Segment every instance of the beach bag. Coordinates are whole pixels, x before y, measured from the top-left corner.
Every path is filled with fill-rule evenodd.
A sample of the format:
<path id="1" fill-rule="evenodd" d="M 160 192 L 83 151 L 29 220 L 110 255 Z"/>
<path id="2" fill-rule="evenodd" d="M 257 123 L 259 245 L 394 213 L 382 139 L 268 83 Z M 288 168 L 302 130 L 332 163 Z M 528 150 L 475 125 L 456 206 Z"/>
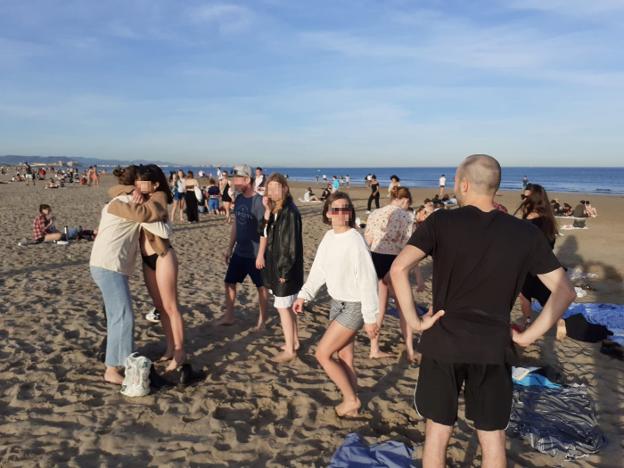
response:
<path id="1" fill-rule="evenodd" d="M 194 189 L 195 196 L 198 202 L 201 203 L 203 199 L 203 195 L 201 190 L 199 186 L 195 186 Z"/>
<path id="2" fill-rule="evenodd" d="M 150 359 L 146 357 L 138 355 L 138 353 L 133 353 L 127 357 L 125 365 L 125 376 L 121 388 L 121 392 L 124 396 L 131 397 L 140 397 L 148 395 L 150 392 L 150 380 L 149 376 L 152 363 Z"/>

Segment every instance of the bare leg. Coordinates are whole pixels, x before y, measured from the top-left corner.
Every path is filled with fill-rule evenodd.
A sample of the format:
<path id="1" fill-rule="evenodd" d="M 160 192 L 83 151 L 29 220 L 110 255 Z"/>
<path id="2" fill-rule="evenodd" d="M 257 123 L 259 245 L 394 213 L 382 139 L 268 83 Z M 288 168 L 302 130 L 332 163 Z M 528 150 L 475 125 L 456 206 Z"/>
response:
<path id="1" fill-rule="evenodd" d="M 236 284 L 225 283 L 225 313 L 223 317 L 216 323 L 219 325 L 231 325 L 235 323 L 236 319 L 234 315 L 234 305 L 236 297 Z"/>
<path id="2" fill-rule="evenodd" d="M 161 312 L 161 325 L 162 325 L 166 340 L 166 350 L 163 356 L 166 359 L 170 359 L 173 355 L 174 350 L 173 339 L 169 317 L 164 312 L 164 307 L 155 272 L 145 265 L 143 265 L 144 280 L 154 306 L 157 310 Z"/>
<path id="3" fill-rule="evenodd" d="M 559 319 L 557 323 L 556 335 L 556 339 L 560 341 L 561 341 L 565 339 L 567 335 L 567 331 L 565 321 L 564 319 Z"/>
<path id="4" fill-rule="evenodd" d="M 482 451 L 482 468 L 506 468 L 505 438 L 505 433 L 503 430 L 491 431 L 486 431 L 478 430 L 477 433 Z"/>
<path id="5" fill-rule="evenodd" d="M 333 354 L 341 350 L 345 347 L 353 342 L 356 332 L 343 326 L 335 321 L 332 321 L 329 327 L 319 342 L 316 352 L 316 358 L 332 381 L 337 385 L 342 394 L 343 400 L 341 404 L 336 407 L 336 411 L 339 416 L 351 416 L 356 415 L 361 405 L 356 393 L 350 377 L 344 367 L 332 358 Z"/>
<path id="6" fill-rule="evenodd" d="M 388 301 L 388 285 L 384 277 L 384 279 L 378 281 L 379 310 L 377 324 L 380 330 L 384 319 Z M 393 356 L 389 353 L 381 352 L 379 348 L 379 333 L 376 337 L 371 339 L 371 344 L 369 358 L 374 359 L 381 359 Z"/>
<path id="7" fill-rule="evenodd" d="M 351 342 L 337 352 L 338 358 L 338 363 L 343 366 L 344 369 L 348 376 L 352 386 L 357 393 L 357 375 L 354 366 L 354 341 Z"/>
<path id="8" fill-rule="evenodd" d="M 255 330 L 258 331 L 264 329 L 267 319 L 268 297 L 268 289 L 264 286 L 257 288 L 258 292 L 259 312 L 259 316 L 257 324 Z"/>
<path id="9" fill-rule="evenodd" d="M 422 460 L 423 462 L 423 468 L 444 468 L 446 465 L 446 452 L 449 440 L 452 433 L 453 427 L 440 424 L 428 419 L 426 421 L 426 434 Z"/>
<path id="10" fill-rule="evenodd" d="M 296 340 L 296 332 L 297 324 L 295 315 L 290 308 L 277 308 L 280 318 L 285 340 L 285 344 L 282 352 L 277 355 L 273 360 L 278 363 L 292 361 L 296 356 L 296 346 L 298 343 Z"/>
<path id="11" fill-rule="evenodd" d="M 167 367 L 167 371 L 173 370 L 183 364 L 186 358 L 184 347 L 184 326 L 182 316 L 179 310 L 178 304 L 177 283 L 178 266 L 177 257 L 172 249 L 165 256 L 159 257 L 157 263 L 156 278 L 164 311 L 169 320 L 170 331 L 173 348 L 173 359 Z"/>

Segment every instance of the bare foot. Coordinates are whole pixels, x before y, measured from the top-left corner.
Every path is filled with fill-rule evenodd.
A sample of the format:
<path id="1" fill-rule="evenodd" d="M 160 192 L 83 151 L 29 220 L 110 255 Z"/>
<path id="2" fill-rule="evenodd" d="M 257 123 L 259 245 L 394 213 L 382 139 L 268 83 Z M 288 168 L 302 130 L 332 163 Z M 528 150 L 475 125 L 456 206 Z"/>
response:
<path id="1" fill-rule="evenodd" d="M 300 347 L 300 343 L 298 342 L 296 342 L 294 347 L 295 351 L 299 350 Z M 285 351 L 286 349 L 286 345 L 285 343 L 279 346 L 280 349 Z"/>
<path id="2" fill-rule="evenodd" d="M 266 321 L 259 321 L 255 328 L 254 329 L 255 332 L 260 332 L 265 330 L 266 326 Z"/>
<path id="3" fill-rule="evenodd" d="M 107 382 L 114 384 L 121 385 L 123 382 L 124 378 L 115 367 L 107 367 L 105 372 L 104 375 L 104 380 Z"/>
<path id="4" fill-rule="evenodd" d="M 296 353 L 290 353 L 285 351 L 280 353 L 273 358 L 273 361 L 277 363 L 284 363 L 289 362 L 293 360 L 297 357 Z"/>
<path id="5" fill-rule="evenodd" d="M 413 363 L 418 363 L 420 362 L 420 358 L 419 354 L 416 353 L 412 351 L 413 352 L 406 351 L 406 358 L 408 362 Z"/>
<path id="6" fill-rule="evenodd" d="M 179 351 L 175 351 L 174 354 L 173 358 L 167 366 L 165 370 L 165 372 L 170 372 L 175 370 L 183 364 L 186 360 L 186 356 L 184 351 L 180 350 Z"/>
<path id="7" fill-rule="evenodd" d="M 559 320 L 557 324 L 556 337 L 557 340 L 561 341 L 565 339 L 567 335 L 566 325 L 564 320 Z"/>
<path id="8" fill-rule="evenodd" d="M 371 359 L 385 359 L 393 357 L 393 354 L 384 352 L 378 350 L 375 352 L 371 351 L 369 355 L 370 360 Z"/>
<path id="9" fill-rule="evenodd" d="M 341 418 L 346 417 L 353 417 L 357 416 L 361 405 L 359 398 L 354 399 L 356 400 L 344 401 L 335 407 L 335 411 L 337 416 Z"/>
<path id="10" fill-rule="evenodd" d="M 234 316 L 231 316 L 225 315 L 215 323 L 219 326 L 230 326 L 235 324 L 236 320 Z"/>

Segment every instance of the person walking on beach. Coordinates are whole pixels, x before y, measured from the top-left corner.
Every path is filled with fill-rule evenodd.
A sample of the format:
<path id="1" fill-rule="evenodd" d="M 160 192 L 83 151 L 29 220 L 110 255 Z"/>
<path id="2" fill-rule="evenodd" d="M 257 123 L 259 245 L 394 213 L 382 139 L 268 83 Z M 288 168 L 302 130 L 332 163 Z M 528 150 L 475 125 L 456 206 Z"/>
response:
<path id="1" fill-rule="evenodd" d="M 407 323 L 416 331 L 423 331 L 420 346 L 422 357 L 415 401 L 417 411 L 427 420 L 423 460 L 424 468 L 444 467 L 447 447 L 457 417 L 458 395 L 463 383 L 466 417 L 474 422 L 482 450 L 483 466 L 506 467 L 505 430 L 509 420 L 512 400 L 511 358 L 514 353 L 512 342 L 522 347 L 532 344 L 554 325 L 575 297 L 573 288 L 543 235 L 535 226 L 495 209 L 493 200 L 500 183 L 500 165 L 492 156 L 478 154 L 467 157 L 458 167 L 455 178 L 455 192 L 462 206 L 458 209 L 436 211 L 418 228 L 391 268 L 391 280 Z M 510 312 L 527 272 L 538 276 L 552 293 L 543 311 L 535 322 L 523 332 L 510 331 Z M 433 309 L 421 318 L 417 316 L 408 277 L 409 271 L 428 255 L 433 257 Z"/>
<path id="2" fill-rule="evenodd" d="M 368 218 L 364 235 L 365 240 L 369 246 L 378 281 L 379 309 L 377 324 L 380 330 L 383 322 L 390 294 L 394 295 L 390 282 L 389 273 L 391 265 L 411 237 L 414 225 L 413 217 L 408 210 L 412 203 L 412 196 L 408 189 L 404 187 L 395 186 L 391 193 L 391 203 L 375 211 Z M 411 362 L 415 360 L 415 352 L 413 346 L 413 331 L 408 327 L 402 314 L 400 314 L 400 326 L 405 340 L 407 359 Z M 392 355 L 380 351 L 379 344 L 379 335 L 371 339 L 369 358 L 378 359 L 390 357 Z M 416 266 L 417 291 L 424 291 L 424 283 L 420 269 Z"/>
<path id="3" fill-rule="evenodd" d="M 234 219 L 231 230 L 228 248 L 224 254 L 225 261 L 228 266 L 225 278 L 225 314 L 217 323 L 221 325 L 231 325 L 235 323 L 234 307 L 236 296 L 236 284 L 244 281 L 247 276 L 251 278 L 258 291 L 259 315 L 256 330 L 261 330 L 266 322 L 267 312 L 268 292 L 263 283 L 261 272 L 256 266 L 260 238 L 258 226 L 263 223 L 265 209 L 262 202 L 262 197 L 255 194 L 251 169 L 248 165 L 238 165 L 233 168 L 233 182 L 239 194 L 235 200 Z"/>
<path id="4" fill-rule="evenodd" d="M 372 203 L 374 200 L 376 209 L 379 209 L 380 205 L 380 186 L 375 175 L 371 175 L 370 181 L 370 185 L 371 193 L 368 199 L 367 206 L 367 213 L 371 212 Z"/>
<path id="5" fill-rule="evenodd" d="M 265 209 L 262 227 L 262 235 L 256 263 L 256 267 L 261 270 L 264 284 L 275 296 L 274 306 L 278 311 L 285 339 L 283 351 L 275 357 L 274 361 L 279 363 L 291 361 L 296 357 L 296 352 L 299 347 L 299 341 L 296 316 L 292 310 L 292 306 L 303 284 L 303 248 L 301 216 L 293 201 L 286 178 L 277 172 L 268 177 L 267 186 L 267 196 L 262 199 Z"/>
<path id="6" fill-rule="evenodd" d="M 179 221 L 183 223 L 183 213 L 184 189 L 184 185 L 177 173 L 172 173 L 170 180 L 170 187 L 173 197 L 173 201 L 171 211 L 170 219 L 173 223 L 175 220 L 176 210 L 179 214 Z"/>
<path id="7" fill-rule="evenodd" d="M 324 223 L 331 225 L 332 229 L 325 234 L 318 248 L 308 277 L 299 294 L 293 308 L 296 314 L 303 311 L 304 301 L 312 301 L 324 283 L 331 298 L 330 324 L 317 346 L 316 358 L 332 381 L 336 384 L 342 394 L 343 401 L 334 408 L 338 417 L 348 417 L 357 416 L 361 403 L 357 395 L 357 379 L 354 363 L 354 340 L 358 331 L 363 325 L 370 339 L 376 337 L 378 332 L 377 319 L 378 306 L 377 285 L 377 278 L 372 260 L 364 239 L 355 228 L 355 211 L 349 196 L 343 192 L 334 192 L 326 200 L 322 213 Z M 338 359 L 332 358 L 336 352 Z"/>

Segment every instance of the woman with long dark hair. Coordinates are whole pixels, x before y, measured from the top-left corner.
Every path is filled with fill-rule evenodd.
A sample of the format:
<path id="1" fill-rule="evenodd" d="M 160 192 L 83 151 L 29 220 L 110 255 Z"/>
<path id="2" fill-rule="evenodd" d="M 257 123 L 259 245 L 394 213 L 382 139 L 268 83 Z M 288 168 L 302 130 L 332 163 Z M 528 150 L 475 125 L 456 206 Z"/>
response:
<path id="1" fill-rule="evenodd" d="M 168 228 L 168 214 L 167 205 L 173 201 L 173 196 L 164 173 L 157 165 L 151 164 L 138 167 L 135 185 L 143 196 L 142 203 L 134 203 L 112 202 L 109 210 L 112 214 L 141 223 L 140 246 L 145 284 L 157 310 L 161 312 L 160 316 L 166 338 L 167 347 L 162 360 L 171 360 L 166 370 L 171 371 L 181 366 L 185 362 L 183 321 L 179 310 L 177 291 L 178 261 L 170 241 L 171 232 Z M 143 223 L 147 220 L 160 221 L 166 228 L 157 230 Z"/>
<path id="2" fill-rule="evenodd" d="M 285 344 L 281 353 L 276 356 L 274 360 L 279 363 L 291 361 L 295 358 L 299 343 L 296 317 L 293 311 L 292 307 L 303 284 L 303 248 L 301 216 L 293 201 L 286 178 L 282 174 L 274 173 L 268 179 L 266 186 L 266 196 L 262 198 L 265 210 L 261 241 L 256 263 L 256 267 L 262 271 L 264 285 L 271 290 L 275 298 L 274 306 L 278 311 L 285 339 Z"/>
<path id="3" fill-rule="evenodd" d="M 551 204 L 546 191 L 540 184 L 529 184 L 523 193 L 524 197 L 523 201 L 517 211 L 520 211 L 522 219 L 525 219 L 537 226 L 544 235 L 553 249 L 558 232 L 558 229 Z M 550 294 L 549 289 L 541 282 L 537 276 L 527 274 L 520 296 L 523 314 L 527 325 L 531 322 L 531 299 L 536 298 L 540 303 L 545 304 Z"/>
<path id="4" fill-rule="evenodd" d="M 187 176 L 185 180 L 185 194 L 186 210 L 187 218 L 188 222 L 194 223 L 199 222 L 198 200 L 195 192 L 195 188 L 199 186 L 198 182 L 194 177 L 193 171 L 188 171 Z"/>

